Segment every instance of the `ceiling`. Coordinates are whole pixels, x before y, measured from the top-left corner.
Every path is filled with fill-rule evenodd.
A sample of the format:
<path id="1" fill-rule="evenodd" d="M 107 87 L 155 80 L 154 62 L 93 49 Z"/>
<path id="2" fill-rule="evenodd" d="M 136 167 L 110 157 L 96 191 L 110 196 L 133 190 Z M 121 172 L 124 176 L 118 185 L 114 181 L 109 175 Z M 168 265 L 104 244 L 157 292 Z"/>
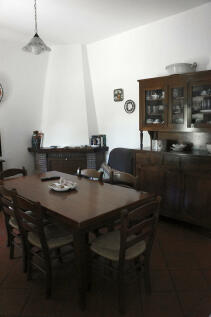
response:
<path id="1" fill-rule="evenodd" d="M 38 28 L 39 34 L 46 42 L 54 44 L 62 44 L 85 43 L 94 42 L 128 30 L 178 13 L 203 4 L 211 0 L 37 0 L 38 16 Z M 16 30 L 22 37 L 32 37 L 34 30 L 34 14 L 33 10 L 34 0 L 0 0 L 0 31 L 7 30 L 11 33 Z"/>

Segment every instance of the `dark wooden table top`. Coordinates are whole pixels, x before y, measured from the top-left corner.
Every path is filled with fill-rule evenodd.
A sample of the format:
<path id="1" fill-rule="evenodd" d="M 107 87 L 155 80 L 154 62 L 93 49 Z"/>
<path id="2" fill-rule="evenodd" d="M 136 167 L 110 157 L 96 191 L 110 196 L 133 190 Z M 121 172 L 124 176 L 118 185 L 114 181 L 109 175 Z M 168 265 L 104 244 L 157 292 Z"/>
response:
<path id="1" fill-rule="evenodd" d="M 89 180 L 87 179 L 55 171 L 51 171 L 46 173 L 20 177 L 4 181 L 5 187 L 9 189 L 15 188 L 20 195 L 35 202 L 35 201 L 39 201 L 46 210 L 54 214 L 67 223 L 77 227 L 85 227 L 97 221 L 98 222 L 104 219 L 108 219 L 116 213 L 117 215 L 121 209 L 125 207 L 134 205 L 139 201 L 149 197 L 151 194 L 142 192 L 127 188 Z M 60 176 L 77 183 L 78 185 L 76 190 L 65 192 L 56 192 L 48 188 L 48 185 L 57 181 L 54 180 L 42 182 L 39 178 L 45 176 Z"/>

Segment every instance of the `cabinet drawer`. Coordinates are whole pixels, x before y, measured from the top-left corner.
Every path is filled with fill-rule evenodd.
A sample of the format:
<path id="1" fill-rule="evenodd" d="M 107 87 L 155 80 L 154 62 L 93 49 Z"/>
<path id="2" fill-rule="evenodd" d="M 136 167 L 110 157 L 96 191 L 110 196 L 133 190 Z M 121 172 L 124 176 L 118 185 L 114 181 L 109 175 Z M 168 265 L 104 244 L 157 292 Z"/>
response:
<path id="1" fill-rule="evenodd" d="M 195 157 L 187 157 L 185 158 L 181 158 L 181 168 L 185 170 L 203 171 L 203 170 L 207 172 L 205 173 L 210 173 L 211 171 L 211 158 L 207 157 L 199 157 L 201 158 Z"/>
<path id="2" fill-rule="evenodd" d="M 162 157 L 161 153 L 157 152 L 141 152 L 136 154 L 136 167 L 138 168 L 142 166 L 153 165 L 161 165 L 162 161 Z"/>

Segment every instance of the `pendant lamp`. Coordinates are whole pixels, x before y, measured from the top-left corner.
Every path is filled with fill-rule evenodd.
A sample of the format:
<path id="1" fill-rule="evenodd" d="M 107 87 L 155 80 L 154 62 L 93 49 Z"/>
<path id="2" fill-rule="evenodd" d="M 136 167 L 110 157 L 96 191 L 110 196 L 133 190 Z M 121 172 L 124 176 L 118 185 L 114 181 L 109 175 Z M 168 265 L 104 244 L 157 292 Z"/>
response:
<path id="1" fill-rule="evenodd" d="M 34 0 L 34 10 L 35 28 L 35 33 L 34 37 L 30 40 L 28 44 L 22 48 L 25 52 L 29 52 L 34 54 L 37 55 L 38 55 L 44 52 L 48 52 L 52 50 L 43 42 L 43 40 L 39 37 L 38 33 L 37 24 L 37 9 L 36 0 Z"/>

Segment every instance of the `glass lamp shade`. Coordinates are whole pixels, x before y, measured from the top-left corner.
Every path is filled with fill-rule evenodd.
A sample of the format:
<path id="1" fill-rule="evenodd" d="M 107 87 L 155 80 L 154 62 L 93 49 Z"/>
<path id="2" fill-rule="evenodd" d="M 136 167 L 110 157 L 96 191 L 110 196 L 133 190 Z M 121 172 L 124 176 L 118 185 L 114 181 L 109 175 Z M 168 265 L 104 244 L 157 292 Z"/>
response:
<path id="1" fill-rule="evenodd" d="M 22 48 L 24 51 L 32 53 L 36 55 L 38 55 L 42 53 L 43 52 L 51 51 L 51 50 L 43 41 L 39 36 L 37 33 L 34 36 L 27 45 Z"/>

